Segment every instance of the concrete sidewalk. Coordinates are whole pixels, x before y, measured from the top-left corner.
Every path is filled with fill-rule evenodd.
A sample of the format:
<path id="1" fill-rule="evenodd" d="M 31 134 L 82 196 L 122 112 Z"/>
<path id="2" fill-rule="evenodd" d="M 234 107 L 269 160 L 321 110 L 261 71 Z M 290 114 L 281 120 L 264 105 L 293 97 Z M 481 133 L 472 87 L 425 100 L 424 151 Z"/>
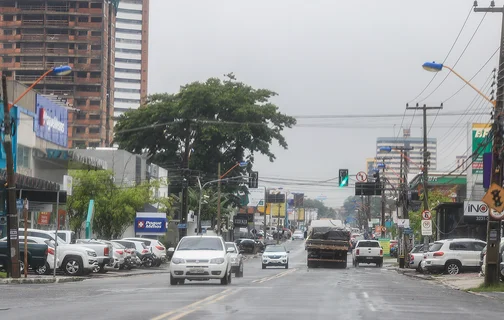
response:
<path id="1" fill-rule="evenodd" d="M 0 284 L 37 284 L 58 283 L 75 282 L 82 281 L 89 278 L 83 277 L 72 277 L 56 276 L 55 278 L 52 276 L 45 276 L 31 275 L 25 279 L 24 277 L 16 279 L 10 278 L 4 278 L 0 279 Z"/>

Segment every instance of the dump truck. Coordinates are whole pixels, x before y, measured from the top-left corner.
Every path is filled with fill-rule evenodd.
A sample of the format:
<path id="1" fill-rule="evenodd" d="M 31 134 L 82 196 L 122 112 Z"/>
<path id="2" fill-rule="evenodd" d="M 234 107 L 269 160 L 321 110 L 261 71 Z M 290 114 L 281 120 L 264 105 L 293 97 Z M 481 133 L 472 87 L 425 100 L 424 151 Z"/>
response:
<path id="1" fill-rule="evenodd" d="M 342 268 L 346 268 L 347 264 L 347 256 L 350 244 L 351 231 L 338 222 L 338 220 L 318 220 L 312 222 L 309 229 L 305 247 L 307 252 L 307 264 L 309 268 L 324 266 L 330 266 Z"/>

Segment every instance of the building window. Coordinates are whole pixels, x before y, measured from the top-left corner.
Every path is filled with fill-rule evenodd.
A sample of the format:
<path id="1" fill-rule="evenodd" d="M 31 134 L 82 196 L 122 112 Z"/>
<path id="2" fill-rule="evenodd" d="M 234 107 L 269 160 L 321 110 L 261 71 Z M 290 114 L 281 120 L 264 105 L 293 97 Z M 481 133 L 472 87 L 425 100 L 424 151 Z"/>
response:
<path id="1" fill-rule="evenodd" d="M 91 36 L 96 37 L 101 37 L 101 31 L 91 31 Z"/>
<path id="2" fill-rule="evenodd" d="M 98 100 L 91 100 L 90 102 L 90 106 L 100 106 L 100 101 Z"/>
<path id="3" fill-rule="evenodd" d="M 100 17 L 91 17 L 91 22 L 93 23 L 97 23 L 102 22 L 102 18 Z"/>
<path id="4" fill-rule="evenodd" d="M 31 150 L 31 149 L 22 145 L 18 145 L 17 148 L 17 166 L 26 168 L 30 168 Z"/>
<path id="5" fill-rule="evenodd" d="M 89 133 L 92 134 L 96 134 L 100 133 L 100 127 L 90 127 L 89 129 Z"/>
<path id="6" fill-rule="evenodd" d="M 133 30 L 120 28 L 116 28 L 116 33 L 123 33 L 136 34 L 140 34 L 142 33 L 141 30 Z"/>
<path id="7" fill-rule="evenodd" d="M 85 127 L 75 127 L 74 131 L 76 135 L 77 134 L 85 134 Z"/>
<path id="8" fill-rule="evenodd" d="M 73 143 L 74 148 L 77 149 L 84 149 L 86 146 L 86 141 L 84 140 L 74 140 Z"/>
<path id="9" fill-rule="evenodd" d="M 90 114 L 89 116 L 89 120 L 100 120 L 100 115 L 98 114 Z"/>
<path id="10" fill-rule="evenodd" d="M 140 93 L 140 90 L 136 89 L 128 89 L 120 88 L 116 88 L 115 91 L 118 92 L 135 93 Z"/>
<path id="11" fill-rule="evenodd" d="M 115 68 L 115 71 L 118 72 L 131 73 L 135 74 L 139 74 L 142 72 L 139 70 L 129 69 L 119 68 Z"/>
<path id="12" fill-rule="evenodd" d="M 142 24 L 142 21 L 141 20 L 137 20 L 127 19 L 118 18 L 117 17 L 116 22 L 121 23 L 138 24 Z"/>
<path id="13" fill-rule="evenodd" d="M 94 148 L 100 147 L 100 143 L 98 142 L 89 142 L 89 147 Z"/>

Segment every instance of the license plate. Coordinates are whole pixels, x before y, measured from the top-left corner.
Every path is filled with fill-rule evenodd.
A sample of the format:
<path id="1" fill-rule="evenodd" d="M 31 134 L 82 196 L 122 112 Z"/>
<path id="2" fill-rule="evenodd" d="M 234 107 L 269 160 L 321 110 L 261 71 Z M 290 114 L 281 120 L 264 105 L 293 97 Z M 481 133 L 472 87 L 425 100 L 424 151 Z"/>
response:
<path id="1" fill-rule="evenodd" d="M 203 274 L 205 272 L 204 269 L 192 269 L 191 268 L 190 273 Z"/>
<path id="2" fill-rule="evenodd" d="M 373 257 L 366 257 L 366 259 L 373 259 Z"/>

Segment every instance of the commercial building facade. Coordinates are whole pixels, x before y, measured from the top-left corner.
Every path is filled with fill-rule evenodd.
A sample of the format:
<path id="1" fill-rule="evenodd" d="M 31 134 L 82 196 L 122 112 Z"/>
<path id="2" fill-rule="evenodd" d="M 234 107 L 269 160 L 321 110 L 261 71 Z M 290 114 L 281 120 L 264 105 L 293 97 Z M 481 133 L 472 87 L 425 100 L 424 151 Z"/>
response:
<path id="1" fill-rule="evenodd" d="M 114 117 L 116 118 L 128 110 L 133 109 L 138 109 L 141 105 L 145 103 L 147 95 L 148 73 L 148 49 L 149 7 L 149 0 L 121 0 L 118 8 L 116 20 L 115 49 L 115 88 Z"/>
<path id="2" fill-rule="evenodd" d="M 419 138 L 406 136 L 401 138 L 391 137 L 379 137 L 376 141 L 376 158 L 377 162 L 384 162 L 386 167 L 384 175 L 396 189 L 399 185 L 400 168 L 402 153 L 398 150 L 394 150 L 394 147 L 412 147 L 413 150 L 408 151 L 408 157 L 409 173 L 418 173 L 421 169 L 423 165 L 423 138 Z M 430 161 L 429 170 L 436 170 L 437 166 L 437 142 L 436 138 L 428 138 L 427 143 L 427 151 L 430 152 L 429 163 Z M 392 152 L 385 152 L 379 149 L 383 147 L 392 147 Z"/>
<path id="3" fill-rule="evenodd" d="M 36 81 L 42 74 L 54 67 L 62 65 L 70 65 L 74 71 L 69 75 L 65 76 L 48 75 L 35 87 L 40 93 L 60 97 L 64 103 L 79 110 L 68 114 L 68 148 L 107 146 L 112 140 L 114 93 L 114 76 L 115 18 L 117 1 L 95 0 L 42 0 L 38 1 L 28 0 L 1 0 L 0 5 L 0 71 L 10 79 L 29 85 Z"/>

